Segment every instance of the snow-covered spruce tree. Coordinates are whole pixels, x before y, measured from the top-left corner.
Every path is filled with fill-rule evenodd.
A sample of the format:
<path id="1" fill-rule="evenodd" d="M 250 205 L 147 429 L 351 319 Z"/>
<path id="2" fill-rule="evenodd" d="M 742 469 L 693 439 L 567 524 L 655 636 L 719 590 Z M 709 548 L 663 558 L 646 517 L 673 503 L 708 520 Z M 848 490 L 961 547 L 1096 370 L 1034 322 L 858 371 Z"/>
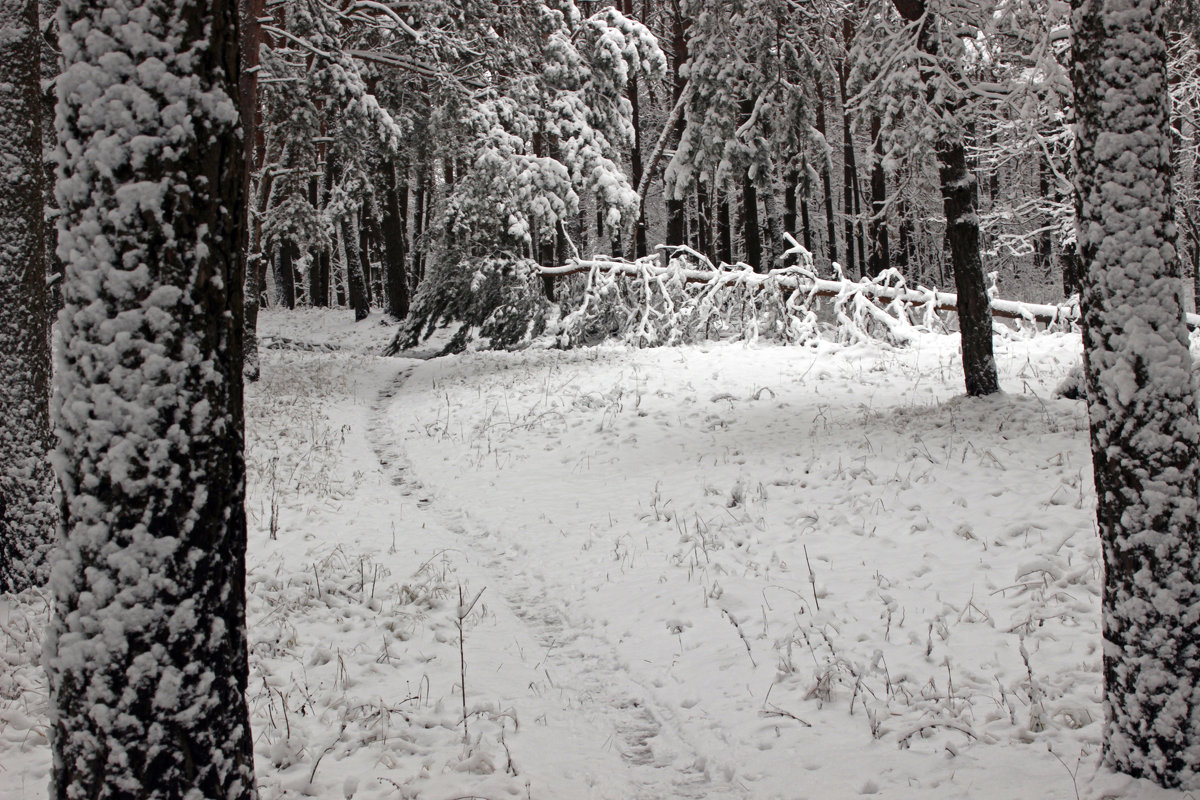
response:
<path id="1" fill-rule="evenodd" d="M 635 73 L 660 81 L 666 74 L 665 58 L 647 27 L 609 7 L 585 18 L 573 2 L 538 2 L 521 5 L 519 12 L 498 21 L 506 37 L 488 42 L 486 82 L 472 97 L 441 109 L 462 139 L 455 150 L 440 148 L 441 166 L 456 165 L 455 180 L 441 184 L 446 196 L 435 225 L 434 261 L 417 295 L 408 324 L 398 334 L 390 351 L 416 344 L 440 325 L 456 325 L 458 332 L 446 350 L 463 349 L 471 336 L 486 347 L 510 347 L 542 333 L 548 309 L 547 284 L 529 279 L 536 262 L 548 265 L 573 253 L 567 231 L 579 217 L 582 195 L 595 199 L 596 213 L 610 237 L 618 235 L 636 214 L 638 197 L 619 161 L 633 142 L 632 107 L 625 94 Z"/>
<path id="2" fill-rule="evenodd" d="M 1197 501 L 1200 478 L 1200 424 L 1190 378 L 1191 361 L 1184 321 L 1171 196 L 1169 101 L 1162 0 L 1073 0 L 1073 78 L 1077 119 L 1076 172 L 1078 242 L 1083 263 L 1084 348 L 1098 521 L 1106 567 L 1102 617 L 1106 721 L 1105 760 L 1113 769 L 1168 785 L 1200 788 L 1200 552 Z"/>
<path id="3" fill-rule="evenodd" d="M 0 377 L 0 499 L 0 591 L 18 590 L 46 579 L 47 555 L 54 537 L 53 476 L 48 456 L 52 444 L 49 417 L 50 358 L 43 216 L 41 113 L 37 0 L 0 0 L 0 169 L 5 177 L 0 183 Z"/>
<path id="4" fill-rule="evenodd" d="M 244 464 L 241 367 L 243 152 L 238 130 L 237 0 L 64 0 L 58 18 L 64 70 L 57 83 L 59 247 L 66 268 L 56 356 L 54 416 L 60 441 L 54 457 L 62 495 L 62 554 L 53 571 L 54 614 L 47 634 L 45 663 L 50 683 L 55 798 L 254 798 L 255 792 L 246 689 Z"/>

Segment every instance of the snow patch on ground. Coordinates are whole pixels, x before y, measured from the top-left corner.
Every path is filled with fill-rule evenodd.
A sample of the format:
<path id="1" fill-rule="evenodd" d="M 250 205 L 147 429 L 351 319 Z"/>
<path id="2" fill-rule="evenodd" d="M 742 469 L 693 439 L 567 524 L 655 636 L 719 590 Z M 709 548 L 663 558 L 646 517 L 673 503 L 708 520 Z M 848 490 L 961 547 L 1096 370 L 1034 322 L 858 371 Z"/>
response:
<path id="1" fill-rule="evenodd" d="M 424 362 L 377 357 L 392 332 L 372 319 L 354 326 L 345 312 L 263 313 L 263 339 L 322 346 L 263 349 L 263 380 L 247 389 L 250 699 L 262 796 L 376 798 L 833 798 L 1184 798 L 1100 770 L 1099 569 L 1084 404 L 1053 398 L 1053 388 L 1078 358 L 1078 336 L 1054 335 L 996 341 L 1004 397 L 964 399 L 956 337 L 922 335 L 902 350 L 877 345 L 786 347 L 719 344 L 654 351 L 607 347 L 568 352 L 478 353 Z M 0 798 L 43 797 L 48 779 L 44 684 L 36 654 L 47 605 L 34 593 L 0 598 Z"/>

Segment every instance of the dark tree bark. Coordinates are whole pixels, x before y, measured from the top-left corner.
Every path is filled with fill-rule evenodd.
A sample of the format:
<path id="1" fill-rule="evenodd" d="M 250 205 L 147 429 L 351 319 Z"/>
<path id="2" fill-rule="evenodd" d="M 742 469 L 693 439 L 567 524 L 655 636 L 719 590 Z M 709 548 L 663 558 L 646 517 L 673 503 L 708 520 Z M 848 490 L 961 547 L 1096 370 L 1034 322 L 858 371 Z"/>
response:
<path id="1" fill-rule="evenodd" d="M 712 257 L 710 250 L 711 216 L 710 199 L 708 188 L 705 184 L 698 182 L 696 186 L 696 206 L 697 216 L 695 230 L 695 248 L 698 252 L 703 253 Z"/>
<path id="2" fill-rule="evenodd" d="M 846 257 L 845 267 L 848 273 L 855 268 L 856 256 L 855 246 L 857 237 L 856 224 L 855 192 L 857 181 L 857 165 L 847 97 L 849 72 L 848 61 L 844 58 L 837 71 L 841 104 L 843 153 L 843 204 Z M 843 21 L 843 33 L 844 45 L 848 51 L 851 46 L 854 35 L 854 24 L 848 15 Z M 866 272 L 860 268 L 860 275 Z"/>
<path id="3" fill-rule="evenodd" d="M 633 130 L 633 141 L 630 155 L 633 186 L 640 186 L 643 174 L 642 152 L 641 147 L 639 84 L 636 72 L 631 72 L 627 87 L 628 99 L 631 105 L 631 122 Z M 643 203 L 639 204 L 635 238 L 635 258 L 645 257 L 648 250 L 646 221 Z M 626 16 L 633 17 L 633 0 L 623 0 L 622 11 Z M 549 289 L 548 296 L 553 295 L 553 290 Z"/>
<path id="4" fill-rule="evenodd" d="M 681 68 L 687 61 L 688 55 L 686 34 L 689 23 L 681 9 L 677 8 L 672 23 L 671 43 L 672 47 L 672 104 L 677 103 L 682 95 L 686 85 L 686 80 L 681 73 Z M 675 197 L 669 192 L 666 203 L 667 219 L 666 245 L 683 245 L 686 240 L 686 203 L 684 199 Z M 686 126 L 685 120 L 681 115 L 675 127 L 676 142 L 682 139 Z M 635 177 L 635 184 L 639 181 Z"/>
<path id="5" fill-rule="evenodd" d="M 43 582 L 48 575 L 48 554 L 53 543 L 56 516 L 52 501 L 53 474 L 47 456 L 53 444 L 49 415 L 50 344 L 49 333 L 50 300 L 46 285 L 47 270 L 43 206 L 42 135 L 38 13 L 37 0 L 0 0 L 0 26 L 8 30 L 0 39 L 0 163 L 4 163 L 5 177 L 0 182 L 0 377 L 0 534 L 0 592 L 18 591 Z"/>
<path id="6" fill-rule="evenodd" d="M 868 265 L 869 274 L 874 278 L 891 267 L 890 260 L 889 233 L 885 214 L 886 204 L 886 177 L 883 165 L 883 145 L 881 137 L 881 125 L 879 117 L 875 114 L 872 118 L 872 134 L 875 156 L 872 164 L 871 175 L 872 213 L 870 227 L 871 254 Z"/>
<path id="7" fill-rule="evenodd" d="M 835 214 L 831 182 L 830 168 L 827 159 L 822 158 L 820 171 L 822 179 L 827 228 L 827 243 L 830 261 L 838 263 L 838 250 L 836 234 Z M 827 134 L 824 90 L 818 77 L 814 81 L 817 94 L 817 99 L 815 121 L 815 128 L 824 140 Z"/>
<path id="8" fill-rule="evenodd" d="M 59 135 L 67 144 L 59 168 L 60 240 L 67 257 L 55 379 L 63 541 L 52 582 L 54 605 L 45 658 L 52 702 L 53 798 L 250 799 L 255 797 L 251 734 L 246 704 L 245 549 L 242 370 L 243 254 L 245 240 L 244 154 L 233 115 L 238 87 L 238 10 L 235 0 L 172 0 L 141 5 L 65 0 L 59 13 L 65 67 L 57 83 Z M 159 127 L 167 108 L 178 123 L 168 130 Z M 149 56 L 156 58 L 160 73 L 142 71 Z"/>
<path id="9" fill-rule="evenodd" d="M 412 260 L 412 266 L 410 274 L 410 285 L 414 288 L 424 276 L 424 252 L 426 209 L 427 196 L 425 175 L 419 172 L 416 177 L 417 181 L 414 204 Z"/>
<path id="10" fill-rule="evenodd" d="M 799 202 L 801 218 L 802 236 L 801 242 L 808 252 L 812 254 L 812 236 L 810 214 L 811 181 L 809 175 L 809 170 L 806 158 L 802 158 L 801 165 L 802 177 L 799 184 L 800 196 Z"/>
<path id="11" fill-rule="evenodd" d="M 536 259 L 538 264 L 543 267 L 555 267 L 555 237 L 559 232 L 557 228 L 550 230 L 541 230 L 534 244 L 537 255 Z M 546 299 L 553 303 L 555 299 L 555 277 L 551 275 L 542 275 L 543 292 Z M 543 157 L 547 155 L 541 132 L 535 132 L 533 139 L 533 147 L 536 157 Z M 631 10 L 625 13 L 632 13 Z"/>
<path id="12" fill-rule="evenodd" d="M 370 224 L 364 217 L 364 212 L 360 212 L 358 221 L 359 227 L 359 259 L 361 266 L 366 303 L 369 308 L 374 298 L 372 266 L 370 256 L 372 241 Z"/>
<path id="13" fill-rule="evenodd" d="M 717 194 L 718 220 L 717 219 L 718 246 L 717 259 L 722 263 L 732 263 L 733 259 L 732 236 L 732 227 L 730 215 L 728 192 L 722 191 Z"/>
<path id="14" fill-rule="evenodd" d="M 327 307 L 329 302 L 329 255 L 327 250 L 314 250 L 310 254 L 310 259 L 308 280 L 309 302 L 312 307 Z M 315 208 L 319 208 L 321 194 L 318 177 L 310 179 L 309 188 L 310 203 Z"/>
<path id="15" fill-rule="evenodd" d="M 407 268 L 407 244 L 406 240 L 408 181 L 397 182 L 395 166 L 388 162 L 383 168 L 384 190 L 381 229 L 385 262 L 388 313 L 396 319 L 404 319 L 409 315 L 411 298 L 409 291 Z"/>
<path id="16" fill-rule="evenodd" d="M 1041 220 L 1043 229 L 1038 236 L 1035 246 L 1034 261 L 1040 277 L 1050 278 L 1053 273 L 1053 240 L 1050 228 L 1053 220 L 1047 213 Z M 1049 168 L 1044 160 L 1039 159 L 1038 165 L 1039 179 L 1039 196 L 1043 198 L 1051 198 L 1052 194 L 1049 176 Z"/>
<path id="17" fill-rule="evenodd" d="M 295 308 L 295 262 L 298 255 L 298 249 L 294 243 L 286 240 L 279 243 L 278 247 L 276 277 L 278 300 L 281 306 L 290 310 Z"/>
<path id="18" fill-rule="evenodd" d="M 555 266 L 555 243 L 552 235 L 539 240 L 537 247 L 539 265 L 545 267 Z M 555 302 L 555 284 L 553 276 L 542 276 L 544 296 L 551 302 Z"/>
<path id="19" fill-rule="evenodd" d="M 370 313 L 369 298 L 366 289 L 366 281 L 360 249 L 359 235 L 355 218 L 351 216 L 338 223 L 339 233 L 344 248 L 346 276 L 346 290 L 350 307 L 354 312 L 356 322 L 366 319 Z"/>
<path id="20" fill-rule="evenodd" d="M 965 147 L 960 143 L 938 149 L 939 167 L 951 260 L 958 299 L 958 314 L 962 344 L 964 376 L 967 394 L 974 397 L 1000 391 L 994 357 L 992 321 L 979 246 L 978 212 L 976 198 L 976 181 L 966 168 Z"/>
<path id="21" fill-rule="evenodd" d="M 999 385 L 993 351 L 992 322 L 979 243 L 977 178 L 968 170 L 962 135 L 943 133 L 935 144 L 946 224 L 946 231 L 958 300 L 958 310 L 966 391 L 969 396 L 980 396 L 999 392 Z M 917 39 L 918 47 L 934 60 L 938 59 L 939 45 L 936 19 L 926 12 L 924 0 L 892 0 L 906 22 L 919 26 Z M 954 74 L 953 66 L 943 70 L 921 69 L 931 113 L 939 117 L 942 125 L 951 126 L 962 111 L 961 104 L 947 98 L 939 90 L 936 82 Z"/>
<path id="22" fill-rule="evenodd" d="M 757 190 L 749 170 L 746 170 L 741 179 L 743 237 L 744 251 L 744 261 L 756 272 L 761 272 L 763 268 L 762 259 L 762 247 Z M 742 100 L 740 108 L 741 120 L 744 124 L 753 113 L 754 101 L 748 98 Z"/>
<path id="23" fill-rule="evenodd" d="M 1077 120 L 1076 185 L 1080 256 L 1083 262 L 1084 355 L 1099 530 L 1104 552 L 1105 576 L 1102 610 L 1105 724 L 1104 759 L 1111 768 L 1167 786 L 1200 789 L 1200 546 L 1196 505 L 1200 480 L 1200 423 L 1190 377 L 1191 368 L 1171 198 L 1169 107 L 1163 4 L 1160 0 L 1073 0 L 1073 77 Z"/>
<path id="24" fill-rule="evenodd" d="M 742 179 L 742 211 L 744 251 L 745 261 L 756 272 L 762 272 L 762 247 L 758 208 L 757 191 L 752 179 L 747 173 Z"/>
<path id="25" fill-rule="evenodd" d="M 898 227 L 898 240 L 897 251 L 895 255 L 895 266 L 905 278 L 910 278 L 909 267 L 913 260 L 914 238 L 914 224 L 908 212 L 907 204 L 901 198 L 896 205 L 896 211 L 899 218 Z"/>
<path id="26" fill-rule="evenodd" d="M 784 175 L 784 203 L 783 226 L 785 232 L 794 236 L 796 232 L 797 210 L 797 197 L 799 180 L 798 173 L 792 168 Z M 788 264 L 795 263 L 795 257 L 788 258 Z"/>

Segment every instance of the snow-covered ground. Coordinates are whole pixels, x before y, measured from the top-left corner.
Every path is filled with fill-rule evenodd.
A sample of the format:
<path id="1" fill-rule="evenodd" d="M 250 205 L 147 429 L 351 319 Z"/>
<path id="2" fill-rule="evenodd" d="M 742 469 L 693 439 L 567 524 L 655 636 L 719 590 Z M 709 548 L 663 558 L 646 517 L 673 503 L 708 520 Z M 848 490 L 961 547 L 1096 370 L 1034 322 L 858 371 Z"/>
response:
<path id="1" fill-rule="evenodd" d="M 354 326 L 346 312 L 263 313 L 263 380 L 248 389 L 250 695 L 262 796 L 277 797 L 568 800 L 591 798 L 1184 798 L 1098 769 L 1100 735 L 1099 547 L 1093 528 L 1086 418 L 1081 402 L 1052 399 L 1052 389 L 1078 358 L 1078 335 L 997 341 L 1004 397 L 963 399 L 956 337 L 921 334 L 911 347 L 720 345 L 651 350 L 623 348 L 474 354 L 424 361 L 374 356 L 392 332 L 374 318 Z M 46 604 L 36 593 L 0 600 L 0 798 L 42 797 L 48 780 L 44 684 L 35 656 Z"/>

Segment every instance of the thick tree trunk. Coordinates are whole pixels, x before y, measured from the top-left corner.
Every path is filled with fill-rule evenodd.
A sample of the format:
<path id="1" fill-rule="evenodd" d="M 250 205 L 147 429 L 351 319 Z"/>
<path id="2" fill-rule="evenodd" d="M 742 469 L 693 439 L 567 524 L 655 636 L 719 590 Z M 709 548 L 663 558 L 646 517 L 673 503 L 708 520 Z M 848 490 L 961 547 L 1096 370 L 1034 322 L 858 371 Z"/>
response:
<path id="1" fill-rule="evenodd" d="M 59 10 L 65 67 L 57 82 L 59 138 L 69 143 L 59 170 L 60 236 L 67 259 L 55 379 L 63 541 L 52 584 L 55 608 L 46 643 L 54 772 L 52 798 L 250 799 L 255 797 L 252 739 L 246 703 L 245 546 L 242 372 L 243 254 L 245 233 L 244 156 L 232 114 L 238 86 L 238 10 L 234 0 L 176 0 L 134 6 L 67 0 Z M 146 204 L 154 213 L 130 206 L 129 187 Z M 147 53 L 160 67 L 144 84 Z M 166 113 L 183 122 L 168 131 L 159 126 Z"/>
<path id="2" fill-rule="evenodd" d="M 1077 126 L 1077 205 L 1080 254 L 1083 262 L 1084 353 L 1099 531 L 1104 553 L 1105 573 L 1102 613 L 1106 721 L 1103 758 L 1113 769 L 1170 786 L 1200 789 L 1200 555 L 1197 502 L 1200 485 L 1200 425 L 1191 380 L 1191 359 L 1185 327 L 1171 194 L 1169 104 L 1163 6 L 1160 0 L 1074 0 L 1074 79 Z"/>
<path id="3" fill-rule="evenodd" d="M 49 339 L 50 300 L 46 284 L 47 270 L 43 205 L 42 141 L 38 11 L 36 0 L 0 0 L 0 27 L 7 30 L 0 38 L 0 161 L 5 164 L 5 177 L 0 182 L 0 377 L 0 534 L 0 592 L 17 591 L 44 582 L 48 574 L 48 555 L 53 542 L 56 515 L 52 500 L 54 479 L 47 456 L 53 444 L 49 415 L 50 346 Z"/>
<path id="4" fill-rule="evenodd" d="M 385 264 L 385 276 L 387 291 L 387 312 L 397 320 L 407 318 L 410 311 L 410 297 L 407 270 L 407 245 L 406 238 L 408 181 L 397 182 L 395 165 L 388 163 L 383 167 L 384 190 L 381 226 Z"/>

